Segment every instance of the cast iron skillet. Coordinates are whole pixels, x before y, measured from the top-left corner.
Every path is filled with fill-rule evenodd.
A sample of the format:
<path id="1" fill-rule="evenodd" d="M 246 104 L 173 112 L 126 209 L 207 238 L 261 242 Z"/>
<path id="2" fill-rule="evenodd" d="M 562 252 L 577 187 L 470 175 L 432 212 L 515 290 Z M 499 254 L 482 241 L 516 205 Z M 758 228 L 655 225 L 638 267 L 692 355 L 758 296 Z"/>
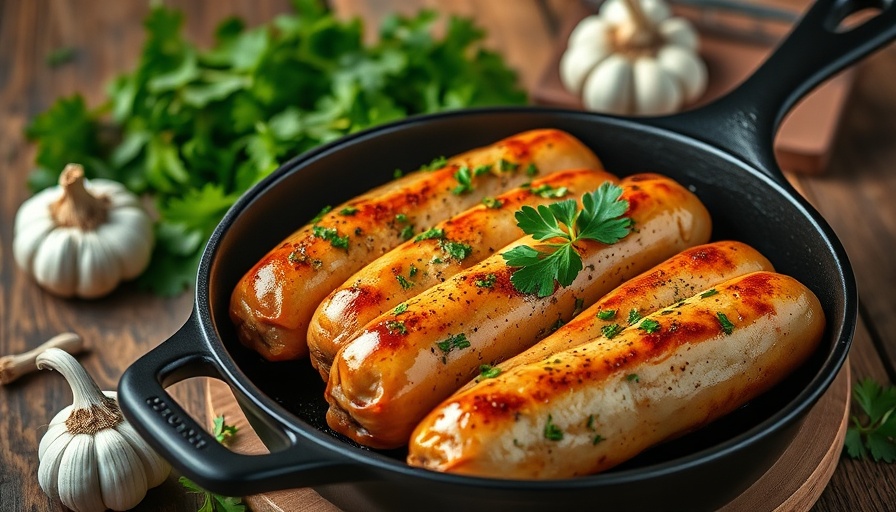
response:
<path id="1" fill-rule="evenodd" d="M 226 215 L 209 242 L 200 264 L 193 314 L 182 330 L 132 365 L 122 377 L 118 394 L 126 416 L 149 442 L 182 473 L 212 491 L 234 496 L 277 489 L 310 486 L 341 507 L 354 510 L 560 510 L 588 504 L 588 509 L 712 509 L 730 501 L 758 479 L 774 463 L 792 439 L 805 414 L 827 388 L 843 364 L 854 332 L 857 303 L 855 281 L 843 247 L 825 221 L 788 185 L 774 161 L 772 143 L 777 124 L 798 99 L 824 79 L 896 37 L 896 8 L 889 1 L 819 0 L 770 59 L 736 91 L 705 108 L 666 118 L 626 119 L 574 111 L 534 108 L 476 110 L 413 118 L 347 137 L 294 159 L 244 195 Z M 712 213 L 715 239 L 733 238 L 751 244 L 767 256 L 781 273 L 790 274 L 811 288 L 823 303 L 828 325 L 817 355 L 775 389 L 707 428 L 651 450 L 620 467 L 599 475 L 555 481 L 512 481 L 441 474 L 406 466 L 402 451 L 378 452 L 362 448 L 328 430 L 324 421 L 323 385 L 307 361 L 270 364 L 240 346 L 227 315 L 228 298 L 236 282 L 263 254 L 327 204 L 336 204 L 390 178 L 394 168 L 412 169 L 438 155 L 454 154 L 527 129 L 553 127 L 568 131 L 593 148 L 610 171 L 623 175 L 649 170 L 666 174 L 693 189 Z M 173 401 L 163 387 L 198 374 L 226 380 L 272 454 L 259 456 L 238 455 L 222 447 Z M 850 31 L 836 29 L 847 15 L 869 7 L 883 10 L 873 18 Z"/>

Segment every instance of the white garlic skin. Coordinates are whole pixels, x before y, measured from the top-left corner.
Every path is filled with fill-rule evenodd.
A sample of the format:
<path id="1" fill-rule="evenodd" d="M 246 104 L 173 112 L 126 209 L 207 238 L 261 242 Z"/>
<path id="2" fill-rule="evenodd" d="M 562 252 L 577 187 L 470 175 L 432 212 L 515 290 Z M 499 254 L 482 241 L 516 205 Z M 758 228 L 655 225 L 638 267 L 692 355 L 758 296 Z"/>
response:
<path id="1" fill-rule="evenodd" d="M 86 372 L 70 355 L 58 349 L 49 349 L 38 357 L 38 367 L 51 367 L 60 371 L 72 385 L 75 403 L 62 409 L 53 418 L 38 447 L 38 480 L 41 488 L 51 499 L 60 501 L 66 507 L 76 512 L 101 512 L 109 509 L 119 511 L 131 509 L 141 502 L 149 489 L 164 483 L 170 472 L 170 465 L 150 448 L 123 417 L 113 426 L 102 428 L 93 433 L 71 433 L 66 422 L 76 409 L 86 409 L 102 400 L 99 389 Z M 116 392 L 102 391 L 104 396 L 116 401 Z M 51 365 L 46 362 L 48 358 L 54 358 Z"/>
<path id="2" fill-rule="evenodd" d="M 59 226 L 51 214 L 51 205 L 63 194 L 61 186 L 51 187 L 36 194 L 24 202 L 17 212 L 14 224 L 13 255 L 18 266 L 33 277 L 42 288 L 60 297 L 98 298 L 108 294 L 122 281 L 135 278 L 149 265 L 154 239 L 152 220 L 140 205 L 139 199 L 121 184 L 109 179 L 84 180 L 84 188 L 94 196 L 107 198 L 109 203 L 106 220 L 94 229 L 87 230 L 74 226 Z"/>

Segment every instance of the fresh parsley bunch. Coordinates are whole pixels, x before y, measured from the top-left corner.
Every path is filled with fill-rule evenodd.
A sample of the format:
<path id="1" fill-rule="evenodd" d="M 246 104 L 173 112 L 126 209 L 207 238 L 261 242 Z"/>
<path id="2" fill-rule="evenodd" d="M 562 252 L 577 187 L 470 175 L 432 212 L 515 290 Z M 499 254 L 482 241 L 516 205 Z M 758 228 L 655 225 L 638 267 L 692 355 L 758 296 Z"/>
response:
<path id="1" fill-rule="evenodd" d="M 848 428 L 845 440 L 845 449 L 852 458 L 863 459 L 870 455 L 875 461 L 896 462 L 896 403 L 896 387 L 892 386 L 884 388 L 872 379 L 867 378 L 856 383 L 852 393 L 854 402 L 863 412 L 865 416 L 861 418 L 854 414 L 851 419 L 852 425 Z"/>
<path id="2" fill-rule="evenodd" d="M 576 201 L 571 199 L 537 207 L 523 206 L 515 215 L 518 227 L 538 241 L 556 239 L 560 241 L 542 244 L 536 248 L 524 245 L 518 246 L 501 255 L 509 267 L 520 267 L 511 275 L 511 281 L 515 288 L 524 293 L 536 293 L 540 297 L 547 297 L 554 292 L 556 280 L 561 286 L 569 286 L 583 268 L 582 259 L 575 247 L 576 241 L 588 239 L 607 244 L 615 243 L 629 233 L 631 228 L 631 219 L 623 217 L 629 206 L 628 201 L 621 199 L 622 187 L 605 181 L 596 191 L 584 194 L 582 198 L 583 209 L 579 210 Z"/>
<path id="3" fill-rule="evenodd" d="M 79 95 L 59 100 L 27 126 L 27 136 L 37 143 L 36 168 L 29 177 L 30 186 L 36 191 L 55 184 L 63 167 L 71 161 L 83 164 L 88 176 L 118 180 L 135 192 L 153 197 L 158 211 L 157 244 L 150 267 L 140 279 L 153 290 L 164 295 L 178 294 L 193 282 L 201 251 L 217 223 L 241 193 L 293 156 L 349 133 L 410 115 L 470 106 L 525 103 L 526 98 L 500 56 L 479 47 L 485 33 L 465 18 L 449 18 L 442 38 L 430 35 L 437 16 L 428 10 L 412 17 L 391 16 L 382 23 L 377 43 L 365 46 L 361 21 L 339 21 L 317 0 L 294 0 L 295 14 L 282 15 L 261 26 L 248 29 L 240 19 L 227 19 L 218 26 L 212 48 L 201 50 L 182 36 L 183 14 L 156 3 L 145 20 L 146 40 L 136 69 L 115 79 L 107 89 L 107 102 L 92 110 Z"/>

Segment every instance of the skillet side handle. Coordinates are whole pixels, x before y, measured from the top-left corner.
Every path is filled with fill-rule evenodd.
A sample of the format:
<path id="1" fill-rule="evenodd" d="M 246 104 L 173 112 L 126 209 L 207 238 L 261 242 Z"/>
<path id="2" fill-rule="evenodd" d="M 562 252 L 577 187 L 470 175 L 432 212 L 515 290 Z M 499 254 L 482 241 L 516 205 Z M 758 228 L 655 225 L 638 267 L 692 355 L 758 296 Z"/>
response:
<path id="1" fill-rule="evenodd" d="M 221 444 L 201 426 L 165 391 L 164 387 L 194 376 L 220 377 L 220 372 L 206 349 L 194 314 L 172 337 L 139 359 L 126 370 L 119 383 L 118 398 L 124 414 L 137 431 L 147 440 L 160 455 L 186 476 L 207 490 L 229 496 L 242 496 L 275 490 L 332 483 L 352 478 L 356 472 L 345 464 L 326 459 L 297 444 L 294 435 L 289 435 L 284 428 L 280 434 L 291 441 L 285 450 L 263 455 L 246 455 L 232 452 Z"/>
<path id="2" fill-rule="evenodd" d="M 773 178 L 784 184 L 784 178 L 776 163 L 773 149 L 774 137 L 783 118 L 802 97 L 828 78 L 896 38 L 896 6 L 892 0 L 817 0 L 784 40 L 754 73 L 734 90 L 706 106 L 685 113 L 649 120 L 653 124 L 689 135 L 735 154 L 747 162 L 755 164 Z M 881 9 L 875 16 L 850 29 L 841 31 L 837 28 L 846 17 L 867 8 Z"/>

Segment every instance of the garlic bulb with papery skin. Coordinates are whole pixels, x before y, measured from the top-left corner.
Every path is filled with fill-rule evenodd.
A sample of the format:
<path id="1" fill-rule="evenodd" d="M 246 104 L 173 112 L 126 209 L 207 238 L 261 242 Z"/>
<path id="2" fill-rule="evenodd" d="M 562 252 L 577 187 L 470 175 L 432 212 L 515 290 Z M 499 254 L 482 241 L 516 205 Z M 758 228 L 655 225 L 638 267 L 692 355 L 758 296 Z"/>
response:
<path id="1" fill-rule="evenodd" d="M 51 421 L 47 431 L 40 441 L 38 452 L 39 460 L 38 479 L 41 487 L 47 495 L 76 512 L 98 512 L 106 510 L 127 510 L 137 505 L 144 497 L 148 489 L 161 484 L 170 473 L 170 465 L 155 453 L 126 421 L 119 408 L 115 392 L 102 392 L 84 368 L 68 353 L 59 349 L 49 349 L 37 357 L 37 368 L 56 370 L 66 378 L 73 391 L 73 404 L 61 410 Z"/>
<path id="2" fill-rule="evenodd" d="M 110 293 L 121 281 L 136 278 L 148 266 L 153 244 L 152 221 L 142 208 L 137 197 L 119 183 L 109 180 L 97 179 L 86 182 L 81 165 L 69 164 L 62 173 L 59 186 L 43 190 L 23 203 L 17 213 L 15 220 L 13 250 L 15 260 L 20 267 L 33 276 L 40 286 L 61 297 L 97 298 Z"/>
<path id="3" fill-rule="evenodd" d="M 588 110 L 624 115 L 656 115 L 672 113 L 697 100 L 707 88 L 707 70 L 697 51 L 698 34 L 687 20 L 672 16 L 668 6 L 661 0 L 606 0 L 598 14 L 587 17 L 578 24 L 569 37 L 568 46 L 560 61 L 560 78 L 566 89 L 582 98 L 583 103 Z"/>

